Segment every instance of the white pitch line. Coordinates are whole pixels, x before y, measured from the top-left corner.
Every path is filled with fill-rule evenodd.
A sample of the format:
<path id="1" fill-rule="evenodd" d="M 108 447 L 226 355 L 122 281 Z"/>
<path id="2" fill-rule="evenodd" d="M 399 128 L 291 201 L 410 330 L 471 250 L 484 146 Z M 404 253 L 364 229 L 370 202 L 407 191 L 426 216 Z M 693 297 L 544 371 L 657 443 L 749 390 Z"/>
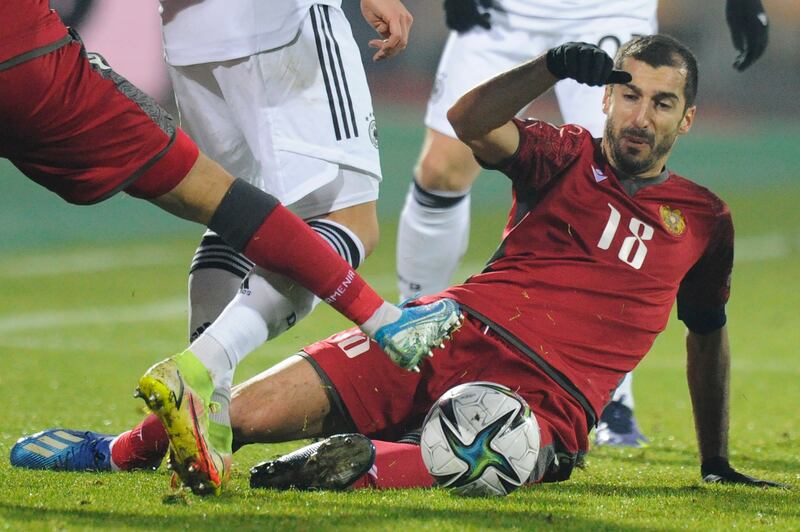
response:
<path id="1" fill-rule="evenodd" d="M 734 258 L 735 262 L 757 262 L 785 258 L 797 252 L 800 248 L 800 238 L 793 239 L 784 234 L 775 233 L 771 234 L 736 237 L 734 247 Z"/>
<path id="2" fill-rule="evenodd" d="M 167 246 L 135 246 L 128 248 L 102 249 L 57 252 L 0 258 L 0 278 L 21 278 L 55 276 L 70 274 L 90 273 L 134 267 L 156 266 L 185 263 L 188 269 L 191 258 L 190 254 L 177 252 Z"/>
<path id="3" fill-rule="evenodd" d="M 182 299 L 172 299 L 144 305 L 77 308 L 60 311 L 50 311 L 0 316 L 0 334 L 77 326 L 82 327 L 93 325 L 101 325 L 145 322 L 179 318 L 187 314 L 187 302 Z"/>

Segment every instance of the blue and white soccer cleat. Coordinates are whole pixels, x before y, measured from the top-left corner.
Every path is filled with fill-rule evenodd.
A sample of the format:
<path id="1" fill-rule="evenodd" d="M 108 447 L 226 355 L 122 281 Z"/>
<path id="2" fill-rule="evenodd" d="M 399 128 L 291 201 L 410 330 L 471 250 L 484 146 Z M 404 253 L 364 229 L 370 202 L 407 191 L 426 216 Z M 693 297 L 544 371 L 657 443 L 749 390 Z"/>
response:
<path id="1" fill-rule="evenodd" d="M 64 429 L 49 429 L 30 436 L 20 438 L 11 449 L 10 460 L 12 466 L 30 469 L 61 471 L 111 471 L 110 444 L 115 436 L 87 431 L 79 431 Z"/>
<path id="2" fill-rule="evenodd" d="M 612 401 L 605 407 L 595 433 L 595 444 L 600 446 L 633 447 L 637 448 L 646 447 L 650 441 L 644 436 L 638 426 L 632 410 L 620 401 Z"/>
<path id="3" fill-rule="evenodd" d="M 405 369 L 413 371 L 419 371 L 418 366 L 423 356 L 433 356 L 432 349 L 438 347 L 444 347 L 444 342 L 450 339 L 452 333 L 462 325 L 463 317 L 458 303 L 447 297 L 429 304 L 413 307 L 402 307 L 401 317 L 396 321 L 380 328 L 375 335 L 374 339 L 394 363 Z"/>

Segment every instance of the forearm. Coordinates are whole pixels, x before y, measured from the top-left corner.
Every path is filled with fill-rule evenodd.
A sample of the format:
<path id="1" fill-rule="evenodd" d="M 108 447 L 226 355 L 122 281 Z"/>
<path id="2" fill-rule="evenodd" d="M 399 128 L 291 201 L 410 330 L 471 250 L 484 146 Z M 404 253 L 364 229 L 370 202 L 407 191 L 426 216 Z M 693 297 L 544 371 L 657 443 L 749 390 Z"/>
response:
<path id="1" fill-rule="evenodd" d="M 688 332 L 686 340 L 687 354 L 687 376 L 693 409 L 695 425 L 701 461 L 714 457 L 728 457 L 730 353 L 726 326 L 717 331 L 704 335 Z"/>
<path id="2" fill-rule="evenodd" d="M 529 103 L 550 89 L 559 80 L 547 70 L 546 56 L 543 55 L 488 80 L 475 87 L 461 97 L 449 110 L 447 116 L 459 138 L 466 143 L 483 138 L 509 121 Z"/>

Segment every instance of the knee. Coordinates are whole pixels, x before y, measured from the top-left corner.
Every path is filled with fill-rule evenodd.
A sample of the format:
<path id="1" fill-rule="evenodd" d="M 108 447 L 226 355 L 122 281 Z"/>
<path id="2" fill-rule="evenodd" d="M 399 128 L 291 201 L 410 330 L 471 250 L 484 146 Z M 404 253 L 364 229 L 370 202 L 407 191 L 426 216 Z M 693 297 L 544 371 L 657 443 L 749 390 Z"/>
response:
<path id="1" fill-rule="evenodd" d="M 428 149 L 422 155 L 415 169 L 416 182 L 425 190 L 434 191 L 459 192 L 468 190 L 477 175 L 479 169 L 471 154 L 465 156 L 445 150 Z"/>
<path id="2" fill-rule="evenodd" d="M 368 224 L 361 230 L 362 234 L 359 234 L 359 238 L 361 239 L 365 253 L 365 257 L 369 257 L 376 247 L 379 241 L 379 226 L 376 219 L 374 223 Z"/>

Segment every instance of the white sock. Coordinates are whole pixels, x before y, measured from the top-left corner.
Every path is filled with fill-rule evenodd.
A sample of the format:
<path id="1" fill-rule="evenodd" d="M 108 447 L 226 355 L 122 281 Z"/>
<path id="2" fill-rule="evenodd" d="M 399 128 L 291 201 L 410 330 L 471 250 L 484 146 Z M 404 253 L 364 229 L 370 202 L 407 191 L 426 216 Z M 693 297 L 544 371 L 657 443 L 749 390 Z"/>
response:
<path id="1" fill-rule="evenodd" d="M 470 219 L 470 200 L 469 191 L 455 193 L 424 190 L 413 182 L 401 213 L 398 229 L 396 256 L 399 292 L 402 300 L 420 295 L 434 294 L 447 288 L 468 246 Z"/>
<path id="2" fill-rule="evenodd" d="M 612 401 L 620 402 L 632 410 L 634 409 L 634 402 L 632 386 L 632 372 L 628 372 L 612 396 Z"/>
<path id="3" fill-rule="evenodd" d="M 373 339 L 379 329 L 385 325 L 392 323 L 398 320 L 402 314 L 402 310 L 398 307 L 387 302 L 384 302 L 373 314 L 367 321 L 360 325 L 360 329 Z"/>
<path id="4" fill-rule="evenodd" d="M 208 369 L 216 389 L 230 389 L 235 369 L 244 357 L 265 342 L 267 338 L 267 328 L 264 319 L 254 309 L 241 303 L 238 295 L 225 309 L 216 321 L 188 347 Z"/>

